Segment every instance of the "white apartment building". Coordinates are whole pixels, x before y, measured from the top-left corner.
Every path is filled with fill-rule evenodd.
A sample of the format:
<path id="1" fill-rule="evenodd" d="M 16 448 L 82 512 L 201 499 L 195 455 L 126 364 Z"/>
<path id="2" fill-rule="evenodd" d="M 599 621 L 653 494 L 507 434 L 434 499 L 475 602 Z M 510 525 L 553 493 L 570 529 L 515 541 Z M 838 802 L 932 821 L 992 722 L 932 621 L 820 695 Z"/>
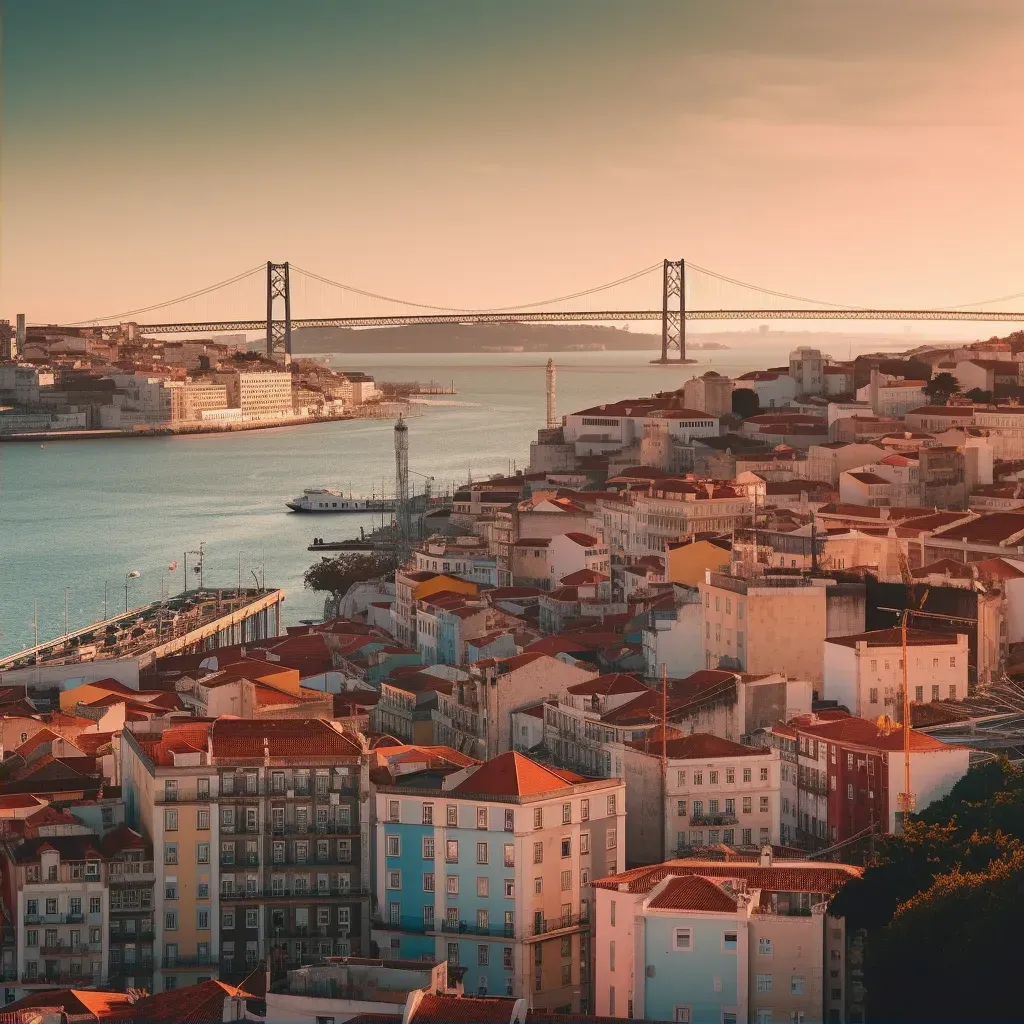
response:
<path id="1" fill-rule="evenodd" d="M 837 701 L 855 716 L 872 720 L 886 714 L 895 721 L 902 718 L 903 657 L 900 628 L 892 628 L 853 635 L 830 637 L 824 644 L 824 677 L 823 698 Z M 919 629 L 907 629 L 908 656 L 907 677 L 911 700 L 916 703 L 929 703 L 939 700 L 963 700 L 968 694 L 968 637 L 962 634 L 950 635 Z"/>
<path id="2" fill-rule="evenodd" d="M 824 369 L 826 364 L 826 358 L 819 350 L 802 346 L 789 353 L 789 374 L 796 383 L 798 395 L 812 395 L 821 394 L 825 389 Z"/>
<path id="3" fill-rule="evenodd" d="M 684 855 L 692 850 L 721 844 L 754 848 L 782 843 L 782 763 L 777 750 L 748 746 L 705 733 L 667 739 L 665 746 L 667 768 L 664 797 L 661 792 L 661 744 L 657 739 L 641 748 L 638 744 L 627 745 L 623 753 L 630 829 L 627 839 L 627 854 L 631 862 L 649 863 Z"/>
<path id="4" fill-rule="evenodd" d="M 171 422 L 204 420 L 204 413 L 216 410 L 224 410 L 228 408 L 227 385 L 205 381 L 189 381 L 171 389 Z"/>
<path id="5" fill-rule="evenodd" d="M 686 406 L 694 410 L 700 410 L 715 416 L 729 415 L 732 411 L 732 398 L 733 382 L 711 370 L 700 376 L 692 378 L 685 383 L 683 389 L 683 399 Z"/>
<path id="6" fill-rule="evenodd" d="M 229 405 L 241 409 L 244 419 L 269 419 L 286 417 L 293 414 L 292 374 L 288 372 L 268 370 L 264 371 L 252 371 L 233 370 L 216 373 L 215 377 L 226 385 Z"/>

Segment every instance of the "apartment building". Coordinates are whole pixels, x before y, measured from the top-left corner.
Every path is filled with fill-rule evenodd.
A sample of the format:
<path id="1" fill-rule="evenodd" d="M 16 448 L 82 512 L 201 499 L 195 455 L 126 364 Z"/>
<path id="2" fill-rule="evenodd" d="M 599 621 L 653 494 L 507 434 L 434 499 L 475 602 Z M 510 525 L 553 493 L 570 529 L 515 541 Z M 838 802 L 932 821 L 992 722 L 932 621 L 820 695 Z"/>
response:
<path id="1" fill-rule="evenodd" d="M 109 929 L 108 983 L 117 989 L 140 988 L 152 990 L 154 929 L 153 906 L 155 875 L 152 848 L 139 833 L 122 824 L 105 835 L 102 841 L 108 887 Z"/>
<path id="2" fill-rule="evenodd" d="M 292 415 L 294 406 L 292 390 L 293 378 L 291 373 L 272 370 L 249 371 L 239 370 L 220 371 L 213 375 L 215 380 L 225 385 L 227 391 L 228 405 L 240 409 L 243 419 L 279 418 Z"/>
<path id="3" fill-rule="evenodd" d="M 418 634 L 416 621 L 417 603 L 436 594 L 447 592 L 473 598 L 479 593 L 479 584 L 450 574 L 402 567 L 395 571 L 396 600 L 392 606 L 393 626 L 391 631 L 401 644 L 415 648 Z"/>
<path id="4" fill-rule="evenodd" d="M 649 744 L 629 743 L 623 751 L 630 828 L 627 838 L 627 855 L 632 863 L 651 863 L 721 844 L 751 849 L 785 842 L 782 833 L 782 763 L 777 751 L 745 745 L 708 734 L 696 733 L 665 740 L 666 772 L 663 792 L 661 777 L 662 744 L 657 740 Z"/>
<path id="5" fill-rule="evenodd" d="M 8 850 L 5 877 L 7 907 L 11 908 L 16 935 L 16 983 L 22 995 L 40 988 L 59 986 L 102 986 L 107 984 L 110 941 L 109 892 L 107 882 L 107 868 L 100 838 L 83 828 L 69 827 L 78 834 L 48 834 L 28 839 Z"/>
<path id="6" fill-rule="evenodd" d="M 535 1011 L 586 1012 L 591 1006 L 590 988 L 592 881 L 624 865 L 625 789 L 619 780 L 589 781 L 567 772 L 555 772 L 513 751 L 486 762 L 446 776 L 439 787 L 434 775 L 421 785 L 412 777 L 395 786 L 378 786 L 375 795 L 377 906 L 373 935 L 380 948 L 402 958 L 425 958 L 465 967 L 466 992 L 531 999 Z"/>
<path id="7" fill-rule="evenodd" d="M 712 371 L 708 371 L 699 377 L 695 377 L 685 382 L 683 389 L 683 402 L 690 409 L 702 411 L 717 417 L 731 414 L 733 381 Z"/>
<path id="8" fill-rule="evenodd" d="M 601 879 L 595 884 L 595 1010 L 599 1015 L 705 1024 L 796 1022 L 864 1022 L 862 976 L 850 949 L 844 920 L 828 915 L 830 898 L 848 881 L 859 876 L 862 870 L 851 865 L 802 861 L 776 861 L 767 847 L 756 861 L 675 860 Z"/>
<path id="9" fill-rule="evenodd" d="M 797 811 L 796 843 L 807 847 L 826 846 L 874 831 L 885 833 L 897 832 L 903 823 L 899 797 L 904 789 L 905 758 L 903 729 L 880 729 L 876 723 L 840 712 L 829 712 L 792 719 L 787 723 L 777 723 L 764 732 L 758 741 L 774 746 L 796 771 L 788 771 L 782 794 Z M 911 791 L 917 812 L 947 795 L 968 769 L 970 750 L 912 730 L 910 739 Z"/>
<path id="10" fill-rule="evenodd" d="M 866 611 L 864 586 L 860 584 L 839 584 L 830 579 L 764 575 L 747 579 L 709 571 L 699 588 L 704 609 L 703 647 L 706 668 L 732 669 L 753 674 L 783 673 L 793 678 L 809 680 L 819 689 L 824 677 L 823 643 L 826 637 L 863 632 Z"/>
<path id="11" fill-rule="evenodd" d="M 831 637 L 824 643 L 824 673 L 823 698 L 836 701 L 853 715 L 875 721 L 880 715 L 887 715 L 895 721 L 902 719 L 903 659 L 901 628 L 891 628 L 842 637 Z M 968 694 L 968 635 L 940 633 L 910 627 L 907 631 L 908 658 L 906 672 L 911 701 L 918 704 L 942 700 L 963 700 Z"/>
<path id="12" fill-rule="evenodd" d="M 171 422 L 176 423 L 184 421 L 202 421 L 205 412 L 228 409 L 228 396 L 226 384 L 206 381 L 187 381 L 171 390 Z"/>
<path id="13" fill-rule="evenodd" d="M 368 949 L 367 881 L 370 855 L 361 837 L 362 805 L 368 785 L 360 743 L 325 720 L 254 720 L 223 718 L 213 722 L 172 726 L 156 737 L 124 733 L 122 765 L 127 816 L 154 843 L 158 874 L 153 910 L 158 927 L 154 944 L 154 991 L 177 987 L 204 977 L 240 978 L 268 958 L 275 970 L 313 956 L 358 954 Z"/>
<path id="14" fill-rule="evenodd" d="M 486 659 L 471 665 L 469 679 L 456 682 L 452 695 L 439 694 L 435 725 L 435 742 L 484 759 L 513 749 L 511 712 L 527 702 L 561 694 L 573 685 L 595 677 L 598 673 L 571 665 L 555 657 L 537 652 L 528 652 L 506 659 Z"/>

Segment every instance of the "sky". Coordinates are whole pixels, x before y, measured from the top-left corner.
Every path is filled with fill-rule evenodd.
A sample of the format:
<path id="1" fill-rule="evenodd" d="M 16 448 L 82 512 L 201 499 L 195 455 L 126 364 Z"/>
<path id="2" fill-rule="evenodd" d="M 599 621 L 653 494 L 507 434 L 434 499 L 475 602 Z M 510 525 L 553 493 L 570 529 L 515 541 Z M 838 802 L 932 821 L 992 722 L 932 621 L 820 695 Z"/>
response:
<path id="1" fill-rule="evenodd" d="M 0 177 L 0 317 L 24 310 L 30 322 L 68 322 L 135 309 L 198 289 L 269 261 L 287 261 L 337 281 L 427 304 L 472 308 L 503 306 L 573 292 L 675 257 L 767 287 L 839 303 L 902 307 L 954 306 L 1024 291 L 1024 61 L 1024 5 L 1018 0 L 666 0 L 434 0 L 5 0 L 2 14 Z M 257 274 L 222 294 L 174 309 L 182 315 L 259 316 L 263 301 Z M 386 311 L 324 287 L 305 284 L 293 297 L 293 316 Z M 617 305 L 659 305 L 660 283 L 655 274 L 616 291 Z M 692 276 L 690 304 L 728 304 L 730 297 Z"/>

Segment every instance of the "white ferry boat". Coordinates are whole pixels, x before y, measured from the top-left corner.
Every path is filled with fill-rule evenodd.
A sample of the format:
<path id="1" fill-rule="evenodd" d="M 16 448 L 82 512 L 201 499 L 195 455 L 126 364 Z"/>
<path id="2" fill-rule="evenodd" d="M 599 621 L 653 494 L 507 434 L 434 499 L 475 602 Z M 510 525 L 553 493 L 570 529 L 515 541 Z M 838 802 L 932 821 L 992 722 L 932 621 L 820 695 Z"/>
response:
<path id="1" fill-rule="evenodd" d="M 315 513 L 372 513 L 396 510 L 395 498 L 377 497 L 360 497 L 346 496 L 339 492 L 327 489 L 306 489 L 300 497 L 286 503 L 287 507 L 294 512 Z"/>

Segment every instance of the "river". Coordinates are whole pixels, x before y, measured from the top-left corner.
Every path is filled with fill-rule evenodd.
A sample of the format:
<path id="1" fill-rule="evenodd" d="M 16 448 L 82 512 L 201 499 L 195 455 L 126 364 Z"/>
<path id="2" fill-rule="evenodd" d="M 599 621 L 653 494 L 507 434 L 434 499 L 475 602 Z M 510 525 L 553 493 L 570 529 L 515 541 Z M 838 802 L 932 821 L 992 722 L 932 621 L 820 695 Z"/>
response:
<path id="1" fill-rule="evenodd" d="M 205 546 L 204 584 L 234 586 L 241 571 L 243 585 L 264 574 L 267 585 L 286 588 L 285 622 L 320 617 L 324 599 L 302 588 L 302 573 L 317 556 L 306 550 L 314 535 L 339 540 L 380 523 L 375 516 L 312 516 L 289 513 L 283 503 L 309 486 L 328 486 L 365 494 L 394 486 L 393 422 L 357 420 L 215 435 L 0 445 L 0 654 L 19 650 L 32 644 L 36 606 L 40 641 L 63 633 L 66 587 L 70 628 L 80 627 L 103 616 L 105 595 L 109 613 L 125 607 L 125 574 L 135 570 L 141 575 L 129 581 L 128 601 L 133 607 L 182 589 L 185 552 Z M 424 475 L 435 476 L 435 487 L 528 465 L 530 443 L 544 419 L 546 354 L 491 353 L 473 357 L 457 354 L 332 356 L 334 366 L 362 370 L 384 380 L 454 381 L 458 395 L 425 406 L 409 423 L 409 461 L 413 488 L 421 489 Z M 578 352 L 556 354 L 559 414 L 602 402 L 681 386 L 687 377 L 713 367 L 731 375 L 754 367 L 783 363 L 790 345 L 760 344 L 756 350 L 699 353 L 700 364 L 679 369 L 648 364 L 652 353 Z M 199 584 L 189 554 L 190 586 Z"/>

